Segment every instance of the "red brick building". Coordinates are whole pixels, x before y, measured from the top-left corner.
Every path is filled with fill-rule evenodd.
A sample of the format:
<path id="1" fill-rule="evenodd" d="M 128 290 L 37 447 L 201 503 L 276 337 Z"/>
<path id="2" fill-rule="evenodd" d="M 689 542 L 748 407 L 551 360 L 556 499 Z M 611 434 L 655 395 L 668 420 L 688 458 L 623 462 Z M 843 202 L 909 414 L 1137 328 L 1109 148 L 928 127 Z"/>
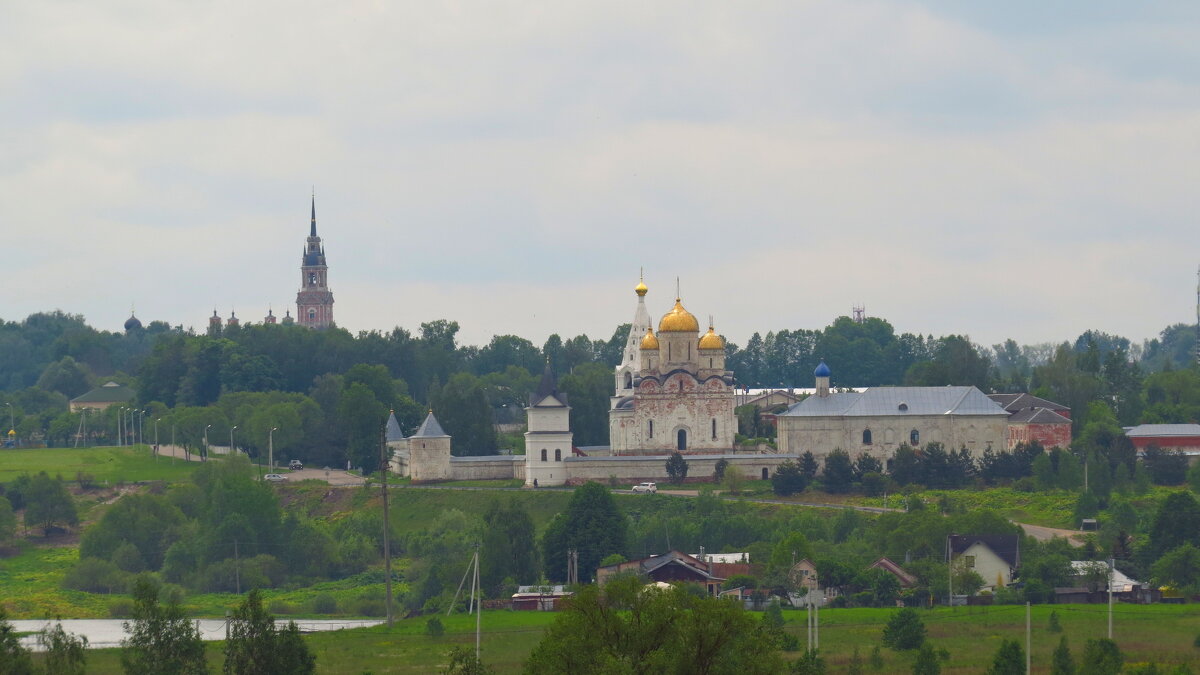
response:
<path id="1" fill-rule="evenodd" d="M 989 397 L 1009 413 L 1007 437 L 1007 446 L 1010 451 L 1020 443 L 1038 442 L 1048 449 L 1054 447 L 1068 448 L 1072 441 L 1071 430 L 1072 426 L 1070 408 L 1026 393 L 1016 394 L 990 394 Z"/>
<path id="2" fill-rule="evenodd" d="M 1200 455 L 1200 424 L 1143 424 L 1126 430 L 1125 434 L 1132 442 L 1139 454 L 1151 445 L 1166 450 L 1177 450 L 1182 452 L 1194 463 Z"/>

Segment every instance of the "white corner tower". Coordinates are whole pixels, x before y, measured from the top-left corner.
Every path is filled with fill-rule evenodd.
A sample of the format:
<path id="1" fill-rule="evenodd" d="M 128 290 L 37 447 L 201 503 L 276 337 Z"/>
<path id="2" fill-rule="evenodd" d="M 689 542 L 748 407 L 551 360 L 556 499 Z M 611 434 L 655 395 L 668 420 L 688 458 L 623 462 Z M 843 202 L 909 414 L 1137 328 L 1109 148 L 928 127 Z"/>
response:
<path id="1" fill-rule="evenodd" d="M 570 429 L 569 415 L 570 411 L 566 394 L 557 390 L 555 379 L 547 363 L 543 377 L 536 392 L 531 395 L 529 406 L 525 408 L 527 416 L 527 431 L 525 435 L 526 457 L 525 485 L 530 488 L 565 484 L 568 477 L 564 461 L 572 455 L 573 435 Z"/>

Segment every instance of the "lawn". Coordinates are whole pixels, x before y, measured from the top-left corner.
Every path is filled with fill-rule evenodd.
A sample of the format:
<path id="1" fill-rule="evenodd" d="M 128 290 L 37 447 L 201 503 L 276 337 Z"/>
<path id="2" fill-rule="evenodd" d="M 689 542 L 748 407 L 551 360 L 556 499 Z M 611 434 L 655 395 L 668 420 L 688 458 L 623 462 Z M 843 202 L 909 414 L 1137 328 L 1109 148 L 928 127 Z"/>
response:
<path id="1" fill-rule="evenodd" d="M 21 474 L 35 474 L 45 470 L 50 476 L 60 475 L 66 480 L 75 480 L 77 473 L 90 474 L 99 485 L 129 482 L 159 480 L 174 482 L 185 480 L 198 463 L 167 457 L 154 457 L 149 447 L 144 445 L 132 447 L 59 448 L 0 450 L 0 483 L 9 482 Z"/>
<path id="2" fill-rule="evenodd" d="M 395 626 L 309 634 L 305 639 L 317 655 L 318 673 L 436 673 L 447 663 L 446 655 L 453 646 L 474 648 L 474 618 L 462 614 L 442 618 L 447 633 L 439 639 L 425 636 L 425 617 L 397 621 Z M 1001 606 L 997 607 L 920 610 L 932 645 L 950 654 L 941 671 L 948 674 L 984 673 L 1002 639 L 1015 639 L 1025 644 L 1025 606 Z M 1137 606 L 1119 605 L 1115 610 L 1114 633 L 1128 663 L 1185 663 L 1194 668 L 1200 665 L 1200 651 L 1192 646 L 1200 616 L 1200 607 L 1171 605 Z M 1093 605 L 1036 606 L 1032 609 L 1033 673 L 1048 673 L 1050 656 L 1061 636 L 1066 635 L 1077 662 L 1087 639 L 1105 636 L 1106 607 Z M 482 656 L 499 673 L 516 673 L 556 614 L 552 613 L 496 610 L 483 612 Z M 821 611 L 821 652 L 832 672 L 845 672 L 856 646 L 864 661 L 879 642 L 883 626 L 894 609 L 831 609 Z M 89 673 L 119 673 L 119 650 L 99 650 L 89 653 Z M 882 650 L 885 673 L 909 672 L 915 654 Z M 805 641 L 805 614 L 801 611 L 786 611 L 787 629 Z M 208 643 L 210 671 L 220 671 L 222 643 Z M 1058 613 L 1062 634 L 1047 630 L 1051 610 Z"/>

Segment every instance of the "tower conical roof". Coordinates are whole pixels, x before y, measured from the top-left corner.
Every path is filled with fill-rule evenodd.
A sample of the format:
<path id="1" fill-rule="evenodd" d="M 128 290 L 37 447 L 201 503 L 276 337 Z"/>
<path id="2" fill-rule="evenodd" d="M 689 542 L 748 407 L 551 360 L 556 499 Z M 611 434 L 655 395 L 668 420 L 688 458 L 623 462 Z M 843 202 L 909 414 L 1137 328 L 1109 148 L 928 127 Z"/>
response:
<path id="1" fill-rule="evenodd" d="M 315 210 L 315 192 L 312 198 L 311 216 L 310 237 L 317 237 L 316 221 Z"/>
<path id="2" fill-rule="evenodd" d="M 394 414 L 394 411 L 391 411 L 386 424 L 386 441 L 391 442 L 400 441 L 406 439 L 397 420 Z"/>
<path id="3" fill-rule="evenodd" d="M 547 398 L 552 396 L 562 403 L 566 405 L 566 394 L 558 392 L 556 380 L 548 361 L 538 387 L 530 397 L 530 406 L 535 406 L 539 404 Z"/>
<path id="4" fill-rule="evenodd" d="M 413 437 L 445 437 L 449 435 L 443 429 L 431 410 L 430 410 L 427 416 L 415 433 L 414 431 Z"/>

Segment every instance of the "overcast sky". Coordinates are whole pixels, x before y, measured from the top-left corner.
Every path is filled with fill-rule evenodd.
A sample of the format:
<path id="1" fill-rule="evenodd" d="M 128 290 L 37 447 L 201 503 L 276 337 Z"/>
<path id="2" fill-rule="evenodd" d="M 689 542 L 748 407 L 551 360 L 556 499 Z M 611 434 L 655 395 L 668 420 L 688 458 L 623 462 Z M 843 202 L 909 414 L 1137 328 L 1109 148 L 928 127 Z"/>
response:
<path id="1" fill-rule="evenodd" d="M 1107 2 L 529 2 L 68 2 L 21 0 L 5 3 L 0 31 L 0 227 L 5 284 L 0 317 L 11 321 L 51 308 L 82 314 L 96 327 L 117 330 L 135 304 L 138 316 L 202 329 L 212 311 L 253 321 L 294 307 L 313 185 L 339 325 L 354 331 L 456 319 L 463 343 L 484 344 L 495 334 L 607 337 L 633 315 L 639 267 L 644 267 L 652 315 L 668 311 L 679 276 L 685 306 L 739 344 L 755 331 L 823 327 L 857 303 L 906 332 L 969 334 L 978 343 L 1062 341 L 1092 327 L 1140 340 L 1175 322 L 1194 322 L 1200 235 L 1200 4 Z"/>

